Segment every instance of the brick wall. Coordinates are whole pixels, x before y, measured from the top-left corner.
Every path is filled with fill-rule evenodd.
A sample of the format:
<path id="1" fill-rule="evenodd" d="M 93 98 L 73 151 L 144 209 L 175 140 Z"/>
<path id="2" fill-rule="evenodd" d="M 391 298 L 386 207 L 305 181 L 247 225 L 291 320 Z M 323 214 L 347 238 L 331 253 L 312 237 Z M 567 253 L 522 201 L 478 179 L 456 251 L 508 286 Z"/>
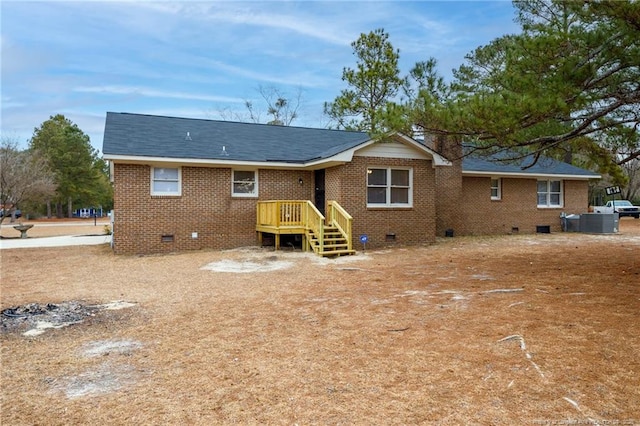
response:
<path id="1" fill-rule="evenodd" d="M 353 217 L 353 247 L 360 248 L 359 236 L 366 233 L 369 238 L 368 248 L 383 247 L 398 244 L 417 244 L 433 242 L 436 235 L 443 236 L 446 229 L 454 229 L 455 235 L 500 234 L 513 232 L 534 233 L 538 225 L 549 225 L 552 232 L 560 231 L 560 213 L 583 213 L 588 208 L 588 183 L 584 181 L 564 181 L 564 204 L 563 208 L 543 209 L 536 208 L 536 179 L 502 179 L 502 200 L 490 200 L 490 178 L 460 177 L 457 166 L 433 168 L 430 161 L 386 158 L 356 157 L 350 164 L 326 169 L 325 181 L 326 199 L 338 201 Z M 256 204 L 258 200 L 283 199 L 314 200 L 314 172 L 307 171 L 258 170 L 259 198 L 236 198 L 231 196 L 231 168 L 182 167 L 182 197 L 150 196 L 150 166 L 114 164 L 114 250 L 120 254 L 146 254 L 207 248 L 224 249 L 255 245 L 257 241 L 255 229 Z M 413 208 L 366 208 L 366 179 L 368 166 L 413 167 Z M 163 237 L 173 236 L 173 242 L 163 242 Z M 192 238 L 192 233 L 197 233 L 197 238 Z"/>
<path id="2" fill-rule="evenodd" d="M 524 233 L 537 233 L 537 226 L 549 226 L 552 232 L 561 231 L 560 215 L 563 211 L 568 214 L 586 212 L 588 207 L 588 182 L 564 180 L 564 205 L 560 208 L 537 208 L 537 179 L 514 179 L 502 178 L 502 191 L 500 200 L 491 200 L 490 177 L 464 177 L 462 201 L 460 205 L 464 219 L 455 230 L 455 235 L 471 235 L 504 234 L 515 232 Z"/>
<path id="3" fill-rule="evenodd" d="M 353 161 L 343 166 L 335 167 L 326 170 L 326 197 L 331 200 L 335 200 L 353 216 L 353 244 L 355 248 L 361 248 L 360 235 L 365 234 L 369 237 L 368 248 L 375 248 L 398 244 L 414 244 L 429 243 L 435 241 L 435 189 L 434 185 L 435 173 L 430 161 L 367 157 L 354 157 Z M 368 166 L 392 166 L 413 168 L 413 208 L 367 208 L 366 197 L 366 179 Z M 395 239 L 391 240 L 390 235 L 395 235 Z"/>
<path id="4" fill-rule="evenodd" d="M 231 196 L 231 169 L 195 167 L 182 167 L 182 196 L 150 196 L 150 167 L 141 165 L 114 164 L 114 251 L 120 254 L 147 254 L 207 248 L 223 249 L 254 245 L 257 241 L 255 232 L 256 206 L 258 200 L 278 199 L 313 199 L 313 172 L 272 170 L 258 170 L 259 198 L 236 198 Z M 173 242 L 163 242 L 163 237 L 173 236 Z M 197 238 L 192 238 L 192 233 L 197 233 Z M 301 177 L 304 184 L 298 183 Z"/>

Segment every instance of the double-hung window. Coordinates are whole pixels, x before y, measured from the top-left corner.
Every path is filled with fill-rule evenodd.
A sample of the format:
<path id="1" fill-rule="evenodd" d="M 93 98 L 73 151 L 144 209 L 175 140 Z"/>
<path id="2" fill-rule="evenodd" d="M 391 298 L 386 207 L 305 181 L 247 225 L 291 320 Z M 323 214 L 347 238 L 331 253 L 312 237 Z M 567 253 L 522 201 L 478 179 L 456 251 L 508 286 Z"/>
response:
<path id="1" fill-rule="evenodd" d="M 412 207 L 412 174 L 413 170 L 410 168 L 392 168 L 372 167 L 367 169 L 367 207 Z"/>
<path id="2" fill-rule="evenodd" d="M 558 180 L 538 180 L 537 185 L 537 206 L 543 208 L 562 207 L 563 203 L 562 185 L 562 181 Z"/>
<path id="3" fill-rule="evenodd" d="M 181 168 L 167 168 L 153 167 L 151 170 L 151 195 L 162 196 L 181 196 Z"/>
<path id="4" fill-rule="evenodd" d="M 501 198 L 501 179 L 499 178 L 491 178 L 491 200 L 500 200 Z"/>
<path id="5" fill-rule="evenodd" d="M 257 171 L 237 170 L 232 170 L 232 195 L 235 197 L 258 197 L 258 180 Z"/>

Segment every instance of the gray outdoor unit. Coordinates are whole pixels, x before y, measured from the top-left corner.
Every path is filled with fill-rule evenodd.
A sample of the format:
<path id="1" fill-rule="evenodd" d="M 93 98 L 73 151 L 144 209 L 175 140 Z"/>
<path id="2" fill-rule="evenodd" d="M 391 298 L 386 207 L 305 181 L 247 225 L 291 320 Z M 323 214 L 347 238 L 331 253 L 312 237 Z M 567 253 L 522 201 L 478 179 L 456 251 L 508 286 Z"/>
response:
<path id="1" fill-rule="evenodd" d="M 580 215 L 580 232 L 589 233 L 614 233 L 618 232 L 619 215 L 616 213 L 611 214 L 593 213 L 585 213 Z"/>
<path id="2" fill-rule="evenodd" d="M 561 217 L 562 223 L 563 231 L 568 232 L 580 232 L 580 215 L 573 214 L 567 216 Z"/>

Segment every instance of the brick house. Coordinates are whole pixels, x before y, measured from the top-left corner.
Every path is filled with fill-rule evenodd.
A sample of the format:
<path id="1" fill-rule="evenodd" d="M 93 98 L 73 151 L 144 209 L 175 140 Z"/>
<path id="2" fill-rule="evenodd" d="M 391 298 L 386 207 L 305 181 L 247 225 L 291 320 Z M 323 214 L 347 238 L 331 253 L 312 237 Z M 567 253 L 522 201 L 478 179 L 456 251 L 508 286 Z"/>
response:
<path id="1" fill-rule="evenodd" d="M 338 255 L 360 245 L 360 236 L 368 235 L 367 247 L 374 248 L 394 244 L 417 244 L 434 242 L 436 237 L 455 230 L 455 235 L 521 232 L 536 232 L 539 226 L 548 226 L 551 231 L 559 230 L 561 212 L 579 213 L 587 210 L 588 180 L 600 177 L 585 170 L 553 161 L 544 161 L 528 169 L 451 155 L 452 160 L 445 159 L 446 146 L 430 146 L 400 134 L 393 135 L 383 142 L 372 140 L 366 133 L 108 112 L 106 120 L 103 151 L 104 159 L 109 161 L 114 189 L 114 215 L 113 246 L 116 253 L 143 254 L 208 248 L 221 249 L 249 246 L 268 241 L 274 235 L 277 246 L 281 236 L 290 243 L 321 252 L 330 244 Z"/>

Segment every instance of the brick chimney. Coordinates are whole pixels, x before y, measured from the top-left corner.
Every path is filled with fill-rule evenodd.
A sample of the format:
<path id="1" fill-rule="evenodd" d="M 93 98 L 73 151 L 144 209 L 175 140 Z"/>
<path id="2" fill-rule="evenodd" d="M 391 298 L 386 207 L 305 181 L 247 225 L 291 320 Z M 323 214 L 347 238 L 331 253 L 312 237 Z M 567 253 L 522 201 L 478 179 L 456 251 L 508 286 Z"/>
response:
<path id="1" fill-rule="evenodd" d="M 463 152 L 461 140 L 457 138 L 440 135 L 436 135 L 433 141 L 434 150 L 452 162 L 452 166 L 440 166 L 436 167 L 435 175 L 436 219 L 436 236 L 443 237 L 446 235 L 448 230 L 453 230 L 454 234 L 464 233 L 464 224 L 461 217 L 462 211 L 462 156 Z"/>

